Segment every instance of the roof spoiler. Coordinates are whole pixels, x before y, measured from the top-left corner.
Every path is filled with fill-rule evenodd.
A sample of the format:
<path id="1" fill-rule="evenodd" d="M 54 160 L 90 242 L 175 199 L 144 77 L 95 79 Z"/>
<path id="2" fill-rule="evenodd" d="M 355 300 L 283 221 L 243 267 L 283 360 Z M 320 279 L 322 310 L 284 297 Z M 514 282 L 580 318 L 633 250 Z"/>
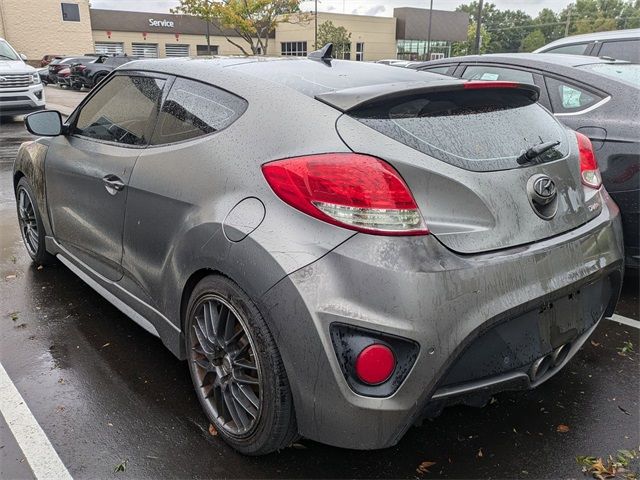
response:
<path id="1" fill-rule="evenodd" d="M 316 95 L 316 99 L 343 112 L 351 111 L 383 101 L 416 95 L 439 92 L 459 90 L 500 89 L 519 90 L 533 102 L 539 100 L 540 88 L 532 84 L 498 81 L 464 81 L 451 79 L 438 81 L 390 83 L 345 89 Z"/>

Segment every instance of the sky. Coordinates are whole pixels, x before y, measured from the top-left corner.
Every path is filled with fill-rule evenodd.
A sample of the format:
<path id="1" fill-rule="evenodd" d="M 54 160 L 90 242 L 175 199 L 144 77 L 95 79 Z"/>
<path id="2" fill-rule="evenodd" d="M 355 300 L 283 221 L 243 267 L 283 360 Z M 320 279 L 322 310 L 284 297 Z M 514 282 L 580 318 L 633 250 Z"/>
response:
<path id="1" fill-rule="evenodd" d="M 394 7 L 408 7 L 429 8 L 429 0 L 318 0 L 318 10 L 339 13 L 385 16 L 392 17 Z M 102 8 L 109 9 L 168 13 L 170 8 L 174 7 L 178 4 L 178 0 L 90 0 L 92 8 Z M 494 3 L 500 9 L 522 9 L 533 17 L 543 8 L 550 8 L 558 12 L 573 0 L 485 0 L 489 3 Z M 433 0 L 433 8 L 441 10 L 453 10 L 459 5 L 469 1 L 459 0 Z M 313 10 L 313 1 L 306 0 L 301 3 L 302 10 Z"/>

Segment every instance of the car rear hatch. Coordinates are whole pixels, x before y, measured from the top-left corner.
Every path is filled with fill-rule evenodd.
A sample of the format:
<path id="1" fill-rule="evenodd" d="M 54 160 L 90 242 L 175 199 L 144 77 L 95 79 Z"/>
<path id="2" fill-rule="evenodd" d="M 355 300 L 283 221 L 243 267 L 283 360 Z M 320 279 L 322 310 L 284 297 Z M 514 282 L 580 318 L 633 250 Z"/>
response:
<path id="1" fill-rule="evenodd" d="M 379 157 L 393 165 L 401 174 L 411 190 L 431 232 L 447 247 L 459 253 L 477 253 L 522 245 L 558 235 L 584 224 L 600 213 L 602 200 L 598 189 L 583 185 L 577 136 L 561 124 L 537 102 L 539 92 L 536 86 L 504 82 L 466 82 L 455 80 L 379 85 L 342 90 L 315 96 L 318 100 L 344 112 L 335 125 L 343 140 L 353 151 Z M 545 152 L 528 160 L 522 155 L 533 146 L 548 146 Z"/>

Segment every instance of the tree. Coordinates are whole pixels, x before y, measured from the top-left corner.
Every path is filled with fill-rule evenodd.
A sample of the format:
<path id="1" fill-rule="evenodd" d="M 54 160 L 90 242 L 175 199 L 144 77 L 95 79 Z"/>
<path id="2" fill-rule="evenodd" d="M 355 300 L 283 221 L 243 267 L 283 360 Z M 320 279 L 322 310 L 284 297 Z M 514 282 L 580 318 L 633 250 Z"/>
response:
<path id="1" fill-rule="evenodd" d="M 253 55 L 266 55 L 269 38 L 279 23 L 292 23 L 304 20 L 304 14 L 296 15 L 294 20 L 291 14 L 300 13 L 300 0 L 180 0 L 180 5 L 170 11 L 174 13 L 182 13 L 196 16 L 209 23 L 217 21 L 226 40 L 241 50 L 246 55 L 250 55 L 244 46 L 238 43 L 225 34 L 224 29 L 230 29 L 247 42 Z"/>
<path id="2" fill-rule="evenodd" d="M 523 39 L 528 33 L 526 26 L 530 26 L 533 21 L 531 17 L 523 11 L 519 10 L 500 10 L 496 8 L 495 4 L 488 3 L 483 6 L 481 27 L 485 28 L 490 35 L 490 40 L 486 46 L 486 53 L 514 52 L 518 51 Z M 474 0 L 471 3 L 459 6 L 456 10 L 465 12 L 470 15 L 470 23 L 476 24 L 478 2 Z"/>
<path id="3" fill-rule="evenodd" d="M 328 43 L 333 43 L 333 54 L 334 58 L 345 59 L 345 53 L 350 53 L 351 41 L 350 39 L 351 35 L 344 26 L 336 26 L 330 21 L 325 21 L 318 26 L 318 44 L 315 45 L 315 49 L 323 48 L 321 47 Z"/>
<path id="4" fill-rule="evenodd" d="M 637 28 L 640 24 L 640 2 L 637 0 L 576 0 L 576 2 L 569 5 L 560 13 L 560 20 L 566 24 L 567 18 L 570 13 L 569 24 L 569 34 L 589 33 L 593 32 L 626 28 Z"/>
<path id="5" fill-rule="evenodd" d="M 537 28 L 544 36 L 546 41 L 550 42 L 558 39 L 564 37 L 564 33 L 565 25 L 560 20 L 559 16 L 552 10 L 548 8 L 543 8 L 538 14 L 534 21 Z"/>
<path id="6" fill-rule="evenodd" d="M 547 42 L 545 37 L 541 30 L 537 29 L 529 33 L 522 41 L 520 48 L 520 52 L 531 52 L 545 45 Z"/>
<path id="7" fill-rule="evenodd" d="M 462 42 L 456 42 L 452 44 L 451 56 L 461 56 L 475 53 L 474 49 L 475 45 L 476 23 L 470 23 L 468 27 L 467 36 L 467 40 Z M 481 26 L 480 45 L 480 53 L 486 53 L 486 51 L 491 39 L 491 35 L 486 30 L 483 25 Z"/>

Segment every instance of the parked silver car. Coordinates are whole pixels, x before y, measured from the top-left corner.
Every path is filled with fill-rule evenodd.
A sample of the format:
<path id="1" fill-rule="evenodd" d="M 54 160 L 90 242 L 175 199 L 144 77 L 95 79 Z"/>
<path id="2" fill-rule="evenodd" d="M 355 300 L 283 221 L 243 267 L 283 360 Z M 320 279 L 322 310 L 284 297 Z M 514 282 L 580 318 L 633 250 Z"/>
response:
<path id="1" fill-rule="evenodd" d="M 510 82 L 471 82 L 382 65 L 330 60 L 326 49 L 308 59 L 178 59 L 134 61 L 120 67 L 95 88 L 63 125 L 57 112 L 34 113 L 25 120 L 30 132 L 50 136 L 22 145 L 15 163 L 14 176 L 20 227 L 28 253 L 39 263 L 57 258 L 115 306 L 161 340 L 178 358 L 187 359 L 197 395 L 207 416 L 225 441 L 245 454 L 264 454 L 287 446 L 299 435 L 340 447 L 371 449 L 393 446 L 413 423 L 451 403 L 483 404 L 498 390 L 535 388 L 567 363 L 604 317 L 612 313 L 620 290 L 623 265 L 622 236 L 618 209 L 603 188 L 588 138 L 567 129 L 537 103 L 538 87 Z"/>

